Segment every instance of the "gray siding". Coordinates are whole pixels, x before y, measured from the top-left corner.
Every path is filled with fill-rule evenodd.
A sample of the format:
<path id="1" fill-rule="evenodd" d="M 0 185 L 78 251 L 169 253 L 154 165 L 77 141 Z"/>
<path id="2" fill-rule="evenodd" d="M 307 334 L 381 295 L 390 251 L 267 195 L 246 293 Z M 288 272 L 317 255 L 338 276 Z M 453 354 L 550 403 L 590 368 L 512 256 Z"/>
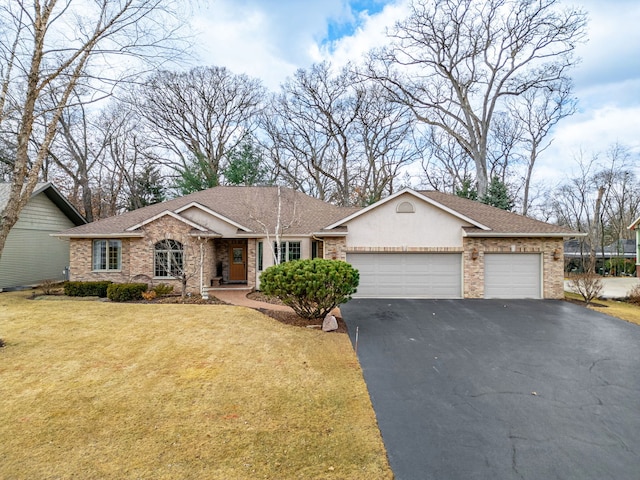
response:
<path id="1" fill-rule="evenodd" d="M 11 287 L 37 284 L 45 280 L 63 280 L 63 269 L 69 265 L 69 243 L 67 239 L 60 239 L 49 235 L 75 226 L 54 203 L 49 200 L 45 194 L 39 194 L 31 199 L 20 215 L 20 218 L 10 233 L 0 260 L 0 289 Z"/>

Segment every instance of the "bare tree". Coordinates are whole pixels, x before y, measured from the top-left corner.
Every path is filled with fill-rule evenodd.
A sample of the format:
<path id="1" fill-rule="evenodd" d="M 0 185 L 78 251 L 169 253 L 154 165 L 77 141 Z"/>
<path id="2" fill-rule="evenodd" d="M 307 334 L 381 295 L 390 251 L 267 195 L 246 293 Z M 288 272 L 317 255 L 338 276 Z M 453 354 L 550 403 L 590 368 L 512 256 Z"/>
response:
<path id="1" fill-rule="evenodd" d="M 530 192 L 533 169 L 538 157 L 551 145 L 552 140 L 547 138 L 551 130 L 560 120 L 575 113 L 576 107 L 576 99 L 571 96 L 571 86 L 565 83 L 563 87 L 561 82 L 556 89 L 540 88 L 531 89 L 520 96 L 511 99 L 509 112 L 515 124 L 520 126 L 521 132 L 519 136 L 523 145 L 526 169 L 525 168 L 522 197 L 522 214 L 527 216 L 530 205 Z"/>
<path id="2" fill-rule="evenodd" d="M 348 67 L 335 72 L 328 62 L 314 65 L 308 70 L 301 69 L 282 86 L 280 93 L 273 97 L 271 107 L 263 116 L 263 128 L 267 135 L 272 159 L 280 176 L 287 184 L 312 196 L 341 205 L 365 205 L 379 199 L 386 193 L 392 193 L 403 168 L 417 159 L 419 155 L 412 136 L 414 123 L 411 113 L 407 108 L 388 99 L 384 90 L 372 82 L 360 81 Z"/>
<path id="3" fill-rule="evenodd" d="M 140 89 L 139 98 L 134 99 L 139 113 L 149 126 L 156 143 L 172 153 L 174 159 L 168 161 L 169 166 L 181 173 L 192 167 L 194 159 L 201 159 L 206 167 L 205 172 L 212 177 L 208 183 L 213 186 L 218 184 L 223 162 L 227 154 L 238 146 L 246 136 L 255 130 L 258 115 L 262 108 L 266 92 L 260 82 L 245 75 L 237 75 L 222 67 L 198 67 L 182 73 L 167 71 L 161 71 L 152 76 Z"/>
<path id="4" fill-rule="evenodd" d="M 72 94 L 81 84 L 94 92 L 110 90 L 118 80 L 130 74 L 136 61 L 139 66 L 141 59 L 166 59 L 177 52 L 168 47 L 176 47 L 173 2 L 156 0 L 101 0 L 94 2 L 73 2 L 69 0 L 44 0 L 29 3 L 25 0 L 3 0 L 0 4 L 0 22 L 3 26 L 0 56 L 3 60 L 0 75 L 0 128 L 10 132 L 15 139 L 15 161 L 12 168 L 10 194 L 5 208 L 0 217 L 0 256 L 10 231 L 34 190 L 64 110 L 71 101 Z M 124 68 L 116 68 L 115 58 Z M 42 125 L 41 129 L 34 128 L 37 121 Z M 37 142 L 31 142 L 36 133 L 38 137 Z"/>
<path id="5" fill-rule="evenodd" d="M 474 169 L 472 160 L 454 139 L 432 126 L 427 126 L 427 131 L 424 137 L 424 147 L 419 149 L 424 152 L 422 162 L 423 179 L 427 186 L 436 190 L 449 193 L 454 193 L 473 178 Z"/>
<path id="6" fill-rule="evenodd" d="M 309 70 L 299 69 L 294 76 L 282 85 L 281 92 L 273 98 L 270 111 L 263 118 L 263 127 L 269 137 L 273 159 L 277 164 L 281 177 L 290 185 L 299 190 L 326 201 L 333 201 L 340 205 L 349 205 L 351 200 L 351 183 L 354 161 L 351 149 L 350 132 L 354 123 L 358 107 L 351 88 L 350 73 L 346 69 L 334 75 L 330 63 L 314 64 Z"/>
<path id="7" fill-rule="evenodd" d="M 583 265 L 595 268 L 598 251 L 604 258 L 605 247 L 611 243 L 618 242 L 627 238 L 632 238 L 632 233 L 625 229 L 637 216 L 640 211 L 640 196 L 637 191 L 637 182 L 633 171 L 630 167 L 633 161 L 627 149 L 623 146 L 616 144 L 611 147 L 605 156 L 594 155 L 587 161 L 582 154 L 577 158 L 579 169 L 578 174 L 571 177 L 553 192 L 550 208 L 556 221 L 571 228 L 589 234 L 580 240 Z"/>
<path id="8" fill-rule="evenodd" d="M 490 133 L 495 117 L 507 98 L 519 96 L 533 89 L 546 88 L 555 91 L 565 84 L 568 71 L 576 62 L 572 52 L 585 35 L 586 13 L 576 9 L 560 10 L 559 0 L 413 0 L 409 17 L 396 25 L 390 34 L 392 45 L 372 54 L 368 75 L 378 80 L 396 101 L 410 107 L 418 120 L 441 130 L 454 139 L 474 162 L 478 194 L 484 196 L 488 183 L 488 149 Z"/>
<path id="9" fill-rule="evenodd" d="M 80 198 L 79 209 L 90 223 L 94 219 L 93 197 L 90 173 L 102 155 L 106 146 L 103 142 L 93 136 L 92 121 L 81 101 L 76 101 L 74 105 L 64 109 L 59 119 L 60 127 L 49 149 L 49 155 L 55 163 L 72 181 L 73 187 L 71 198 Z M 76 99 L 80 100 L 75 93 Z"/>
<path id="10" fill-rule="evenodd" d="M 370 82 L 365 82 L 355 86 L 358 107 L 353 125 L 353 132 L 348 135 L 353 144 L 351 148 L 360 159 L 353 180 L 351 204 L 364 206 L 376 202 L 384 196 L 393 193 L 403 168 L 411 164 L 419 158 L 420 152 L 416 145 L 414 135 L 414 122 L 410 111 L 405 107 L 390 100 L 379 86 Z"/>

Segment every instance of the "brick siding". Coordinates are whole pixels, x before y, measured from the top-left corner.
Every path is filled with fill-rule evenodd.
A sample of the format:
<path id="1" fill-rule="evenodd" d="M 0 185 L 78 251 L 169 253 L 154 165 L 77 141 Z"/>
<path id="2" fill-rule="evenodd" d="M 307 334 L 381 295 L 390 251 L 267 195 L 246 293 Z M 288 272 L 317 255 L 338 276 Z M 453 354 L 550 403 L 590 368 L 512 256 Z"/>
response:
<path id="1" fill-rule="evenodd" d="M 463 259 L 464 283 L 464 298 L 484 298 L 484 253 L 541 253 L 543 258 L 542 272 L 543 282 L 543 298 L 552 299 L 559 299 L 564 297 L 564 289 L 563 238 L 469 238 L 463 239 L 464 253 Z M 558 260 L 554 260 L 554 253 L 558 249 Z M 474 250 L 477 249 L 477 258 L 473 260 Z"/>

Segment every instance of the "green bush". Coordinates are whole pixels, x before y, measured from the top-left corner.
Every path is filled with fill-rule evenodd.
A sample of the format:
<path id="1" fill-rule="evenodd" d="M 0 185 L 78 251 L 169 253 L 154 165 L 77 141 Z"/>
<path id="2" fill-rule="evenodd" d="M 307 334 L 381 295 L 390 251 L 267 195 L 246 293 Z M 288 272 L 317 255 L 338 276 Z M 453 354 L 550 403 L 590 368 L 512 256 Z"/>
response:
<path id="1" fill-rule="evenodd" d="M 123 302 L 142 299 L 142 293 L 147 291 L 148 285 L 144 283 L 112 283 L 107 290 L 107 297 L 111 300 L 117 302 Z"/>
<path id="2" fill-rule="evenodd" d="M 91 296 L 97 296 L 102 298 L 107 297 L 107 289 L 112 282 L 108 281 L 88 281 L 84 282 L 80 281 L 70 281 L 65 283 L 64 288 L 64 294 L 68 296 L 76 296 L 80 297 Z"/>
<path id="3" fill-rule="evenodd" d="M 299 316 L 309 319 L 321 318 L 328 314 L 335 307 L 350 300 L 352 294 L 356 292 L 359 281 L 359 272 L 346 262 L 341 261 L 321 259 L 317 258 L 312 260 L 300 260 L 287 262 L 267 268 L 261 275 L 261 290 L 267 295 L 277 297 L 286 305 L 290 306 Z"/>
<path id="4" fill-rule="evenodd" d="M 173 292 L 174 288 L 172 285 L 168 285 L 163 283 L 159 284 L 153 288 L 153 290 L 157 296 L 163 296 L 171 294 Z"/>

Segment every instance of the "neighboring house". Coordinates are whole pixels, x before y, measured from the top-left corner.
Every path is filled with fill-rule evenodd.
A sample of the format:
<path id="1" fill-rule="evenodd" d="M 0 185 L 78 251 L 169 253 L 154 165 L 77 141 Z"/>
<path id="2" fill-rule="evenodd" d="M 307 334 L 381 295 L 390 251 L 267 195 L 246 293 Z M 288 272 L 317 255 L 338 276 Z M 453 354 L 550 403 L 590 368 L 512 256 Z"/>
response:
<path id="1" fill-rule="evenodd" d="M 596 272 L 609 275 L 626 275 L 633 274 L 636 270 L 636 239 L 623 239 L 605 246 L 596 248 L 594 253 Z M 591 255 L 590 244 L 576 239 L 564 241 L 565 269 L 569 272 L 583 271 L 583 263 L 589 260 Z"/>
<path id="2" fill-rule="evenodd" d="M 318 257 L 350 261 L 360 272 L 360 284 L 356 297 L 405 298 L 557 298 L 563 297 L 563 239 L 581 234 L 466 199 L 438 192 L 421 192 L 405 189 L 363 209 L 338 207 L 289 189 L 278 187 L 217 187 L 61 232 L 58 236 L 70 239 L 72 280 L 106 279 L 121 282 L 147 277 L 150 282 L 180 284 L 173 277 L 182 271 L 189 274 L 189 290 L 203 292 L 220 281 L 258 289 L 260 273 L 274 263 L 274 243 L 278 232 L 282 261 Z"/>
<path id="3" fill-rule="evenodd" d="M 640 277 L 640 262 L 640 216 L 627 228 L 635 231 L 636 235 L 635 246 L 636 244 L 636 277 Z"/>
<path id="4" fill-rule="evenodd" d="M 69 242 L 67 238 L 54 238 L 49 235 L 76 226 L 86 224 L 85 220 L 51 183 L 38 183 L 24 210 L 20 213 L 18 221 L 10 232 L 0 259 L 0 291 L 25 286 L 35 285 L 47 280 L 65 280 L 65 271 L 69 265 Z M 0 182 L 0 213 L 4 209 L 9 197 L 11 184 Z"/>

